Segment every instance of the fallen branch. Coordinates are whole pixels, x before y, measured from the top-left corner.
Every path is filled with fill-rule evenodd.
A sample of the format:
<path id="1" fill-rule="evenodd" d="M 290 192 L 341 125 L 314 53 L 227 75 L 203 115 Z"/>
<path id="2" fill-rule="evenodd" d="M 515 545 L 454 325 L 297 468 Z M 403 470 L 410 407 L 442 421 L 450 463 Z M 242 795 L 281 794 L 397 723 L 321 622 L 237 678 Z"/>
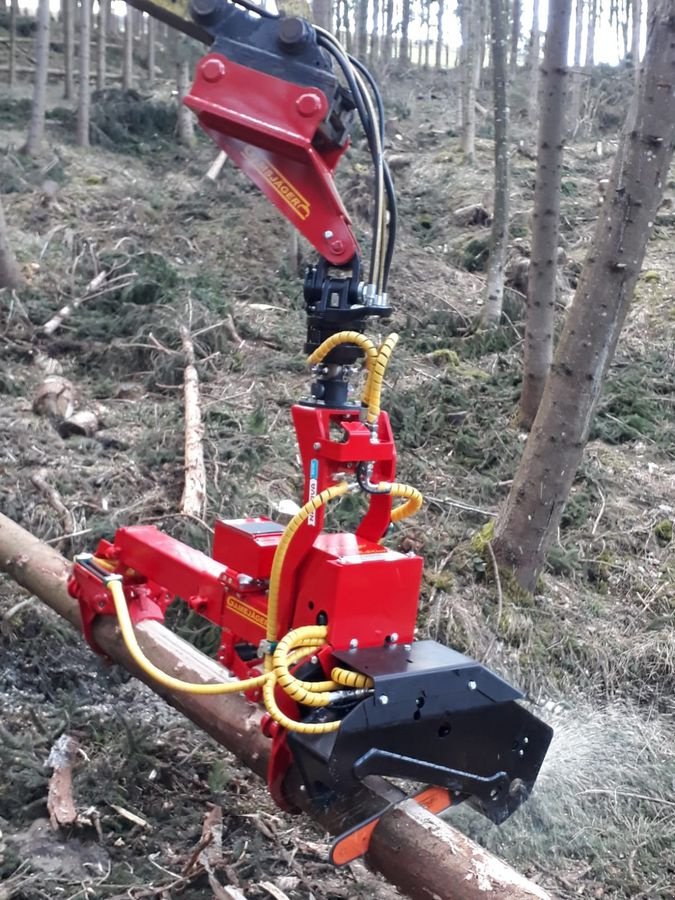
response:
<path id="1" fill-rule="evenodd" d="M 66 506 L 56 488 L 48 483 L 46 479 L 46 471 L 42 470 L 31 474 L 31 481 L 36 488 L 40 491 L 50 505 L 59 515 L 61 523 L 65 533 L 69 533 L 75 531 L 76 527 L 75 519 L 72 512 Z"/>
<path id="2" fill-rule="evenodd" d="M 206 496 L 206 477 L 203 448 L 204 427 L 202 422 L 198 372 L 196 367 L 193 341 L 187 328 L 182 325 L 180 332 L 183 351 L 185 359 L 184 380 L 184 393 L 185 443 L 184 458 L 185 480 L 180 510 L 182 515 L 201 517 L 204 511 Z"/>
<path id="3" fill-rule="evenodd" d="M 136 276 L 136 272 L 119 274 L 108 281 L 109 271 L 102 270 L 89 282 L 83 294 L 66 304 L 43 325 L 42 329 L 43 335 L 50 336 L 62 325 L 63 321 L 67 318 L 85 302 L 112 292 L 121 290 L 129 285 Z M 107 286 L 103 287 L 107 280 Z"/>
<path id="4" fill-rule="evenodd" d="M 365 812 L 381 808 L 382 798 L 398 803 L 383 815 L 374 832 L 365 861 L 414 900 L 492 900 L 550 900 L 550 895 L 462 834 L 409 800 L 405 800 L 401 790 L 381 779 L 371 777 L 351 799 L 352 804 Z M 115 620 L 102 617 L 94 624 L 94 639 L 112 660 L 123 666 L 238 757 L 241 763 L 264 778 L 271 744 L 260 731 L 261 710 L 239 695 L 204 696 L 167 691 L 138 669 L 125 648 Z M 80 621 L 78 605 L 65 589 L 71 565 L 56 551 L 0 513 L 0 569 L 79 629 Z M 192 682 L 222 681 L 226 674 L 223 668 L 155 621 L 144 621 L 135 628 L 140 645 L 152 662 L 170 674 Z M 283 786 L 289 802 L 301 808 L 330 832 L 340 827 L 334 815 L 310 806 L 297 773 L 291 773 Z"/>

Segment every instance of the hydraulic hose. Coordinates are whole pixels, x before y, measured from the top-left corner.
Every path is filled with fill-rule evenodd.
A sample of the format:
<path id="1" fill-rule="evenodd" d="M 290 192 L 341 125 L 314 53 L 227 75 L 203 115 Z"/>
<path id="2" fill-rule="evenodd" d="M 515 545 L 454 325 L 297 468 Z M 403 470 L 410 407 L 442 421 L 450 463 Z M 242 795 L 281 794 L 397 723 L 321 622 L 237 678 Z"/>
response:
<path id="1" fill-rule="evenodd" d="M 381 395 L 385 372 L 392 354 L 399 340 L 399 334 L 391 333 L 383 343 L 379 349 L 376 359 L 369 372 L 364 393 L 367 405 L 367 420 L 369 424 L 375 424 L 380 413 Z"/>

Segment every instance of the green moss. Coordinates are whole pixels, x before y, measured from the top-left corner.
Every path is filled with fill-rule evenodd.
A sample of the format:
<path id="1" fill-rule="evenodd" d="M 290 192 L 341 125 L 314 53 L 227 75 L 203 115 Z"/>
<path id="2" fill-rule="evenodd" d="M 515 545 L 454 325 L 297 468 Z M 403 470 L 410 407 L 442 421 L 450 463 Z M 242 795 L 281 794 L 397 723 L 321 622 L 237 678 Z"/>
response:
<path id="1" fill-rule="evenodd" d="M 653 531 L 658 541 L 664 544 L 670 543 L 673 539 L 673 520 L 669 519 L 663 519 L 654 526 Z"/>

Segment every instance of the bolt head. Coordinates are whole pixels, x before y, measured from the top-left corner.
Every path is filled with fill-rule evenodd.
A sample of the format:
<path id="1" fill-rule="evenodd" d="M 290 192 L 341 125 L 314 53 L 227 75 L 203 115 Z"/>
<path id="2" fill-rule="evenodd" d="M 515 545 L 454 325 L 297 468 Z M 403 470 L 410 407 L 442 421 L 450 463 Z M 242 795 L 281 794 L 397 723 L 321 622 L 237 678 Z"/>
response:
<path id="1" fill-rule="evenodd" d="M 330 240 L 334 235 L 332 231 L 330 230 L 326 230 L 323 235 L 326 240 Z"/>
<path id="2" fill-rule="evenodd" d="M 307 93 L 300 96 L 296 102 L 296 108 L 299 114 L 304 117 L 310 117 L 321 111 L 321 99 L 317 94 L 311 93 Z"/>
<path id="3" fill-rule="evenodd" d="M 201 68 L 202 75 L 205 80 L 212 83 L 216 82 L 224 76 L 226 71 L 224 63 L 219 59 L 211 57 L 204 62 Z"/>
<path id="4" fill-rule="evenodd" d="M 350 649 L 354 649 L 358 648 L 359 644 L 358 639 L 354 638 L 352 638 L 349 643 L 349 645 Z"/>
<path id="5" fill-rule="evenodd" d="M 399 638 L 399 637 L 398 633 L 394 632 L 390 635 L 389 642 L 392 644 L 396 644 Z"/>
<path id="6" fill-rule="evenodd" d="M 473 690 L 472 691 L 477 689 L 477 683 L 472 680 L 468 682 L 468 686 L 469 690 Z"/>
<path id="7" fill-rule="evenodd" d="M 313 449 L 318 451 L 319 450 L 321 449 L 321 443 L 319 442 L 314 442 L 313 445 Z"/>
<path id="8" fill-rule="evenodd" d="M 389 700 L 388 696 L 383 694 L 384 695 L 380 695 L 379 699 L 379 703 L 382 705 L 387 705 L 389 701 Z"/>

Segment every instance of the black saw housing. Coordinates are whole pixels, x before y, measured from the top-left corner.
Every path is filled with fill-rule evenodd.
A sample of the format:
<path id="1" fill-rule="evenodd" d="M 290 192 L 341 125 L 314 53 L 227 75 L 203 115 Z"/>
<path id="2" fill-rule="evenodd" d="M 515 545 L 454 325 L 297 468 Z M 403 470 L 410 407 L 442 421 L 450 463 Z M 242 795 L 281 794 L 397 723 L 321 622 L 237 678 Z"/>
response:
<path id="1" fill-rule="evenodd" d="M 465 800 L 497 825 L 507 819 L 530 795 L 554 731 L 518 703 L 524 695 L 478 662 L 433 641 L 420 641 L 413 644 L 351 650 L 333 653 L 341 665 L 370 676 L 375 684 L 372 693 L 341 713 L 332 707 L 312 711 L 304 721 L 326 721 L 342 715 L 340 729 L 320 736 L 290 732 L 287 740 L 311 798 L 320 805 L 330 806 L 332 802 L 353 792 L 359 781 L 369 775 L 389 776 L 446 787 L 454 793 L 454 803 Z"/>

